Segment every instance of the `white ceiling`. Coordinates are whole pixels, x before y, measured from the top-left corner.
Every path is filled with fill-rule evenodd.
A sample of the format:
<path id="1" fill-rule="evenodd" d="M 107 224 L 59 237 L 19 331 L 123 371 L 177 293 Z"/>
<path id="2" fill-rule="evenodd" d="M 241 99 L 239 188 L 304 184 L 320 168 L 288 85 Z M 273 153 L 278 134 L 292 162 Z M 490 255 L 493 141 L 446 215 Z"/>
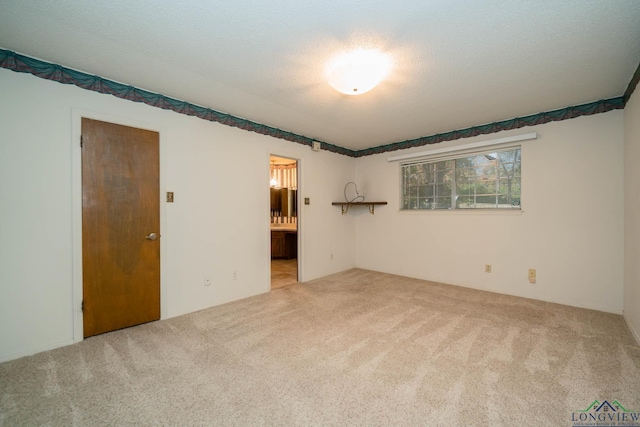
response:
<path id="1" fill-rule="evenodd" d="M 231 1 L 119 0 L 99 1 L 77 0 L 0 0 L 0 47 L 211 108 L 339 146 L 356 150 L 623 95 L 640 61 L 640 0 L 415 0 Z M 378 47 L 394 56 L 395 65 L 390 78 L 370 92 L 356 97 L 336 93 L 324 79 L 324 65 L 333 54 L 355 46 Z"/>

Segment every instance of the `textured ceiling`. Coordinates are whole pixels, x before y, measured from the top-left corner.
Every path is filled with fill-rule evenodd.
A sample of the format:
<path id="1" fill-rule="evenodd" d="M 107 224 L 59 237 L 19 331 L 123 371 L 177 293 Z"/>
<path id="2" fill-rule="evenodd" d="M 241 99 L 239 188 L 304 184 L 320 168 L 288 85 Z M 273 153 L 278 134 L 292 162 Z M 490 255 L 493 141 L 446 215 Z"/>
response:
<path id="1" fill-rule="evenodd" d="M 640 61 L 640 0 L 532 0 L 528 1 L 486 0 L 390 0 L 302 2 L 298 0 L 215 2 L 208 1 L 140 0 L 89 1 L 85 0 L 0 0 L 0 47 L 211 108 L 339 146 L 356 150 L 623 95 Z M 354 47 L 378 47 L 394 57 L 394 67 L 389 78 L 371 92 L 355 97 L 336 93 L 324 79 L 324 65 L 335 53 Z"/>

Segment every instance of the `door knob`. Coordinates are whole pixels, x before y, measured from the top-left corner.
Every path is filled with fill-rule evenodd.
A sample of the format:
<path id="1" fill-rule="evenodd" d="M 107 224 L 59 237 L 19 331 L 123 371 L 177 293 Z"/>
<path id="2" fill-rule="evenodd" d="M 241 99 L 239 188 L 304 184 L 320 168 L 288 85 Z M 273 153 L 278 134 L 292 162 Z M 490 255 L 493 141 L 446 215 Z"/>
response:
<path id="1" fill-rule="evenodd" d="M 145 236 L 145 239 L 152 240 L 156 240 L 158 237 L 159 236 L 155 233 L 151 233 L 147 236 Z"/>

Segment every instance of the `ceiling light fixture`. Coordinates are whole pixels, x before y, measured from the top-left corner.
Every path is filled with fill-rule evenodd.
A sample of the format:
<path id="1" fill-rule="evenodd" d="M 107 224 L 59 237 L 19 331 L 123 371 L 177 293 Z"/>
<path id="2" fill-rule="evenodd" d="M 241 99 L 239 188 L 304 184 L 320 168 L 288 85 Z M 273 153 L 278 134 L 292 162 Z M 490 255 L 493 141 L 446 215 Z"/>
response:
<path id="1" fill-rule="evenodd" d="M 327 66 L 326 73 L 328 81 L 335 90 L 347 95 L 359 95 L 368 92 L 380 83 L 388 74 L 391 68 L 391 58 L 386 54 L 376 49 L 366 49 L 360 48 L 336 56 Z"/>

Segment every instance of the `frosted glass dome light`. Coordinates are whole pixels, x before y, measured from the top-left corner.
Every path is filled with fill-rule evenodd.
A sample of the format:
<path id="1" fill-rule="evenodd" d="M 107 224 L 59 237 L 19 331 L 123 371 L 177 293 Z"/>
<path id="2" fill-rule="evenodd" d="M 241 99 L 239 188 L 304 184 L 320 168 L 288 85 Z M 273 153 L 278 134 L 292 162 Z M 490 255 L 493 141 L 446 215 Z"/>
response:
<path id="1" fill-rule="evenodd" d="M 375 49 L 357 49 L 337 56 L 327 65 L 326 73 L 328 81 L 333 88 L 342 93 L 348 95 L 359 95 L 368 92 L 380 83 L 388 74 L 391 68 L 391 60 L 389 56 Z"/>

